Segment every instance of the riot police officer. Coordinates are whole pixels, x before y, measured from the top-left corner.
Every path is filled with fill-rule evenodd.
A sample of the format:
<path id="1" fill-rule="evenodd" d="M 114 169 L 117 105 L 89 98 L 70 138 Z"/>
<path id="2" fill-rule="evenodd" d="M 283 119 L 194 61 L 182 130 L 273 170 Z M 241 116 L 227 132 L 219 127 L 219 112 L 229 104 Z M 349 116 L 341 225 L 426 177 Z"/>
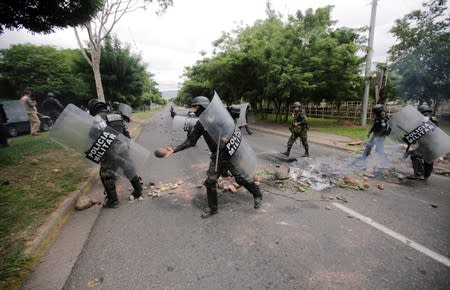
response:
<path id="1" fill-rule="evenodd" d="M 429 163 L 424 160 L 422 154 L 417 150 L 414 149 L 407 151 L 406 155 L 410 156 L 414 173 L 406 178 L 413 179 L 426 180 L 431 174 L 433 170 L 433 162 Z M 433 110 L 427 104 L 423 104 L 418 107 L 418 111 L 424 115 L 424 122 L 430 121 L 439 127 L 438 119 L 431 115 Z"/>
<path id="2" fill-rule="evenodd" d="M 305 152 L 301 157 L 309 157 L 309 147 L 307 139 L 307 130 L 309 129 L 305 112 L 302 110 L 302 106 L 300 102 L 294 102 L 293 105 L 294 110 L 292 114 L 292 122 L 289 128 L 291 135 L 288 141 L 287 146 L 287 150 L 281 154 L 289 157 L 291 149 L 297 138 L 301 138 L 300 139 L 304 148 Z"/>
<path id="3" fill-rule="evenodd" d="M 217 150 L 217 143 L 205 129 L 201 122 L 197 122 L 192 131 L 190 131 L 185 141 L 173 149 L 169 147 L 167 147 L 168 152 L 165 157 L 167 157 L 174 153 L 184 150 L 195 145 L 201 136 L 203 136 L 211 152 L 209 167 L 207 173 L 207 177 L 204 183 L 207 191 L 208 208 L 205 208 L 201 216 L 203 218 L 207 218 L 217 213 L 218 211 L 217 181 L 221 173 L 227 170 L 229 170 L 234 177 L 237 183 L 245 187 L 254 196 L 254 208 L 256 209 L 260 207 L 262 202 L 262 194 L 258 186 L 254 181 L 247 178 L 242 175 L 239 168 L 232 164 L 230 158 L 220 152 L 219 158 L 216 158 Z M 192 110 L 198 118 L 210 103 L 209 99 L 203 96 L 197 96 L 192 101 Z M 216 167 L 216 159 L 218 163 Z"/>
<path id="4" fill-rule="evenodd" d="M 64 107 L 61 103 L 55 96 L 52 92 L 49 92 L 46 99 L 42 102 L 41 106 L 47 113 L 51 118 L 54 123 L 64 109 Z"/>
<path id="5" fill-rule="evenodd" d="M 120 168 L 123 170 L 124 174 L 131 183 L 133 188 L 132 196 L 136 199 L 143 199 L 143 190 L 141 182 L 141 178 L 137 175 L 131 160 L 128 155 L 128 151 L 123 147 L 127 144 L 121 144 L 118 150 L 111 150 L 107 152 L 101 162 L 100 173 L 100 177 L 105 189 L 106 201 L 103 207 L 112 208 L 116 208 L 119 204 L 115 185 L 116 181 L 116 171 Z M 91 99 L 88 104 L 88 110 L 92 116 L 99 117 L 106 122 L 107 125 L 127 137 L 130 138 L 129 132 L 121 114 L 116 112 L 110 112 L 106 104 L 96 99 Z"/>
<path id="6" fill-rule="evenodd" d="M 385 137 L 389 135 L 391 130 L 388 124 L 389 119 L 386 114 L 383 104 L 377 104 L 372 107 L 372 111 L 375 115 L 374 122 L 367 136 L 370 137 L 371 133 L 372 135 L 369 141 L 366 145 L 365 149 L 362 155 L 363 160 L 367 158 L 370 154 L 373 147 L 376 146 L 376 151 L 379 157 L 385 158 L 384 145 Z"/>

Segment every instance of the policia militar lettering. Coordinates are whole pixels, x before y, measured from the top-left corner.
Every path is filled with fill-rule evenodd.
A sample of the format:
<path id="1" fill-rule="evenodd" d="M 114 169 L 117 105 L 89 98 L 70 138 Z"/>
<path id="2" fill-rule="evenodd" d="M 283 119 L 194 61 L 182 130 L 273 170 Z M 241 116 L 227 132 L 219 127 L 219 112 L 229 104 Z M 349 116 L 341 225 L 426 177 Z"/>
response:
<path id="1" fill-rule="evenodd" d="M 235 154 L 240 152 L 245 149 L 243 143 L 242 134 L 239 129 L 235 124 L 228 112 L 226 118 L 219 120 L 220 116 L 212 114 L 210 117 L 216 118 L 213 124 L 229 128 L 230 121 L 234 129 L 227 140 L 215 140 L 212 136 L 212 132 L 205 129 L 206 126 L 211 126 L 212 123 L 208 124 L 208 118 L 202 119 L 202 114 L 205 114 L 205 110 L 210 106 L 210 102 L 208 98 L 203 96 L 197 96 L 192 101 L 192 110 L 200 120 L 189 133 L 186 140 L 181 144 L 172 149 L 171 147 L 167 147 L 168 153 L 164 156 L 166 157 L 190 147 L 195 146 L 200 137 L 203 136 L 211 153 L 209 167 L 207 171 L 207 177 L 204 182 L 207 192 L 207 197 L 208 207 L 204 209 L 201 217 L 206 218 L 218 213 L 218 206 L 217 181 L 222 172 L 229 171 L 235 178 L 236 182 L 247 189 L 254 196 L 254 209 L 260 208 L 262 201 L 262 194 L 258 185 L 254 182 L 252 178 L 238 162 L 236 162 Z M 220 105 L 223 105 L 217 95 L 213 98 L 218 98 Z"/>

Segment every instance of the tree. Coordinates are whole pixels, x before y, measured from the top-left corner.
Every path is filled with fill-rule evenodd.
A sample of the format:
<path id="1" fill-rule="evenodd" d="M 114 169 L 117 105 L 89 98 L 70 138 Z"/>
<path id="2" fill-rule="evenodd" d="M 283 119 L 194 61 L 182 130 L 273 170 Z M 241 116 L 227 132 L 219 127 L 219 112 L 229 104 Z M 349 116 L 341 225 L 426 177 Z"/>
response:
<path id="1" fill-rule="evenodd" d="M 98 100 L 106 101 L 105 100 L 100 70 L 100 65 L 102 44 L 106 37 L 110 35 L 115 26 L 125 14 L 129 13 L 141 8 L 145 8 L 145 3 L 154 1 L 152 0 L 143 0 L 143 2 L 139 0 L 105 0 L 102 8 L 92 20 L 83 24 L 82 27 L 85 28 L 88 35 L 87 48 L 84 47 L 79 36 L 78 30 L 74 27 L 75 34 L 80 48 L 87 63 L 91 66 L 94 76 Z M 157 0 L 161 9 L 160 12 L 164 11 L 172 4 L 173 0 Z"/>
<path id="2" fill-rule="evenodd" d="M 90 20 L 98 11 L 101 7 L 103 0 L 73 0 L 69 1 L 63 0 L 36 0 L 32 1 L 26 0 L 15 0 L 13 1 L 1 1 L 0 6 L 0 34 L 4 33 L 4 29 L 26 29 L 38 33 L 49 33 L 53 32 L 55 28 L 63 28 L 76 26 Z"/>
<path id="3" fill-rule="evenodd" d="M 275 107 L 276 119 L 279 120 L 284 108 L 286 114 L 284 118 L 288 118 L 287 110 L 292 102 L 297 101 L 318 103 L 323 99 L 340 102 L 344 99 L 357 97 L 362 79 L 360 74 L 363 58 L 356 56 L 362 42 L 360 30 L 344 28 L 333 28 L 334 22 L 331 18 L 332 5 L 314 10 L 308 9 L 304 14 L 299 11 L 294 15 L 289 15 L 288 21 L 284 22 L 282 16 L 275 12 L 268 2 L 266 11 L 267 19 L 255 21 L 252 26 L 238 27 L 232 31 L 224 33 L 220 38 L 213 42 L 214 50 L 213 55 L 198 62 L 192 67 L 186 69 L 185 75 L 188 79 L 184 84 L 179 95 L 179 100 L 187 101 L 202 92 L 207 94 L 215 89 L 228 104 L 243 98 L 251 103 L 253 108 L 267 111 Z"/>
<path id="4" fill-rule="evenodd" d="M 397 43 L 389 49 L 391 61 L 396 62 L 395 71 L 399 76 L 396 81 L 398 90 L 404 98 L 419 100 L 420 103 L 425 102 L 434 102 L 435 106 L 435 113 L 440 101 L 450 97 L 450 18 L 447 11 L 446 0 L 430 0 L 423 4 L 423 9 L 414 11 L 406 15 L 401 19 L 397 19 L 395 24 L 391 31 L 397 39 Z"/>
<path id="5" fill-rule="evenodd" d="M 9 97 L 16 97 L 20 96 L 25 88 L 31 88 L 34 97 L 40 101 L 46 96 L 48 92 L 57 92 L 61 96 L 78 98 L 82 98 L 88 95 L 88 86 L 74 69 L 74 62 L 82 57 L 78 50 L 59 50 L 50 46 L 39 46 L 28 44 L 24 45 L 14 45 L 8 49 L 4 49 L 0 50 L 0 74 L 10 85 L 13 88 L 15 95 Z"/>

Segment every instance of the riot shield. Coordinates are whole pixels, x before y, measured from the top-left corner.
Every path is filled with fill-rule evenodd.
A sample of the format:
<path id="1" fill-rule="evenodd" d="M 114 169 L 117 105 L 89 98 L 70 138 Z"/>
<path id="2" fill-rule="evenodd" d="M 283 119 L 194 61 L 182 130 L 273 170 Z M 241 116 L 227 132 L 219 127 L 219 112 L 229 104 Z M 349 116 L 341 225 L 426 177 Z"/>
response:
<path id="1" fill-rule="evenodd" d="M 129 120 L 126 121 L 130 121 L 131 119 L 132 111 L 133 111 L 132 107 L 126 104 L 122 103 L 120 103 L 119 106 L 119 110 L 122 114 L 124 116 Z"/>
<path id="2" fill-rule="evenodd" d="M 247 124 L 247 117 L 248 103 L 243 103 L 245 104 L 240 104 L 241 110 L 240 108 L 240 113 L 239 117 L 236 121 L 237 126 L 239 127 L 246 126 Z"/>
<path id="3" fill-rule="evenodd" d="M 249 178 L 253 177 L 256 169 L 256 154 L 243 137 L 239 128 L 235 123 L 216 92 L 210 103 L 200 116 L 199 120 L 208 133 L 217 143 L 221 154 L 225 154 L 229 156 L 234 166 L 236 166 L 241 171 L 242 175 Z"/>
<path id="4" fill-rule="evenodd" d="M 172 130 L 176 131 L 180 131 L 182 130 L 186 132 L 190 132 L 194 127 L 198 120 L 197 118 L 186 116 L 181 116 L 177 115 L 173 118 L 172 125 Z"/>
<path id="5" fill-rule="evenodd" d="M 426 117 L 413 107 L 409 105 L 404 108 L 392 116 L 388 122 L 392 130 L 389 136 L 398 141 L 407 143 L 409 145 L 416 144 L 416 152 L 423 157 L 426 162 L 430 163 L 442 156 L 450 152 L 450 137 Z"/>
<path id="6" fill-rule="evenodd" d="M 150 155 L 149 151 L 137 143 L 111 128 L 107 126 L 105 121 L 99 116 L 94 117 L 72 104 L 69 104 L 61 114 L 50 131 L 49 135 L 52 140 L 81 154 L 88 159 L 96 163 L 105 162 L 115 162 L 122 170 L 124 175 L 129 179 L 128 172 L 134 172 L 141 176 L 145 176 L 146 162 Z"/>

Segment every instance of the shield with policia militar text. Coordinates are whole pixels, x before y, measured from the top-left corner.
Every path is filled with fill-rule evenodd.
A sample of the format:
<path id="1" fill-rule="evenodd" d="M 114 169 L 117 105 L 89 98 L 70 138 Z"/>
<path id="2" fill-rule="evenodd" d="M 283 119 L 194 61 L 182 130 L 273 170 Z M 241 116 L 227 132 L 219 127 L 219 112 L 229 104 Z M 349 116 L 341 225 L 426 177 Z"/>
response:
<path id="1" fill-rule="evenodd" d="M 113 156 L 115 160 L 126 167 L 129 166 L 134 168 L 137 174 L 143 177 L 148 176 L 146 168 L 148 165 L 146 162 L 150 155 L 149 151 L 140 145 L 107 125 L 105 121 L 99 116 L 93 117 L 87 112 L 82 110 L 73 104 L 69 104 L 58 118 L 54 125 L 50 131 L 50 139 L 81 154 L 86 158 L 95 163 L 99 163 L 105 160 L 109 156 Z"/>
<path id="2" fill-rule="evenodd" d="M 249 177 L 253 177 L 255 173 L 257 163 L 256 154 L 244 138 L 239 128 L 222 102 L 217 93 L 216 92 L 211 102 L 199 117 L 199 120 L 208 133 L 217 143 L 221 154 L 226 154 L 230 159 L 234 166 L 240 169 L 241 173 Z"/>
<path id="3" fill-rule="evenodd" d="M 438 158 L 450 152 L 450 137 L 426 117 L 413 107 L 409 105 L 393 115 L 389 120 L 389 124 L 391 128 L 391 132 L 390 137 L 400 142 L 404 142 L 409 146 L 415 146 L 414 150 L 423 157 L 426 162 L 431 163 Z"/>

